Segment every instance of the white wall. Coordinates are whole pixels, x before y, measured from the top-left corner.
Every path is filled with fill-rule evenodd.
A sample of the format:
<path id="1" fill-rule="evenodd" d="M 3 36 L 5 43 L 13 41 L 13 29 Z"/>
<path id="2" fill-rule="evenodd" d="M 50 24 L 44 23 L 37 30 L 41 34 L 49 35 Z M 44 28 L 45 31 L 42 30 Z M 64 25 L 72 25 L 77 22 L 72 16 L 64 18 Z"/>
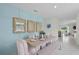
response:
<path id="1" fill-rule="evenodd" d="M 73 31 L 73 26 L 76 26 L 76 23 L 71 23 L 67 25 L 69 26 L 69 32 L 72 33 L 73 33 L 74 29 Z"/>
<path id="2" fill-rule="evenodd" d="M 76 41 L 79 46 L 79 16 L 78 16 L 76 21 L 77 29 L 77 40 Z"/>
<path id="3" fill-rule="evenodd" d="M 59 29 L 59 19 L 54 18 L 52 19 L 44 19 L 44 22 L 43 27 L 44 31 L 48 34 L 55 34 L 53 35 L 57 34 L 57 32 Z M 47 28 L 47 24 L 51 24 L 51 28 Z"/>
<path id="4" fill-rule="evenodd" d="M 61 24 L 61 27 L 68 27 L 70 33 L 74 32 L 73 31 L 73 26 L 76 26 L 76 19 L 72 20 L 63 21 Z"/>
<path id="5" fill-rule="evenodd" d="M 58 19 L 54 18 L 52 19 L 44 19 L 43 27 L 44 31 L 48 34 L 53 34 L 51 35 L 57 36 L 58 34 L 58 29 L 59 31 L 61 27 L 69 27 L 69 32 L 71 32 L 72 34 L 73 30 L 73 26 L 76 25 L 76 19 L 74 20 L 67 20 L 61 21 L 61 19 Z M 47 28 L 47 24 L 51 24 L 51 28 Z"/>

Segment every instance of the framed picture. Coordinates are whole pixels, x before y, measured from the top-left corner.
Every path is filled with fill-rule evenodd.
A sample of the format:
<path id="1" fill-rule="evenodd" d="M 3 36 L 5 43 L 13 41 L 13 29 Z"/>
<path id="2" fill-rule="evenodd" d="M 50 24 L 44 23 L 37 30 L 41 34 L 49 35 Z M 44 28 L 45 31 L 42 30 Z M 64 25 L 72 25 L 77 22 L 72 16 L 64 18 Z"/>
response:
<path id="1" fill-rule="evenodd" d="M 47 28 L 51 28 L 51 24 L 47 24 Z"/>
<path id="2" fill-rule="evenodd" d="M 40 32 L 42 29 L 42 24 L 40 22 L 36 22 L 36 32 Z"/>
<path id="3" fill-rule="evenodd" d="M 21 32 L 26 32 L 27 30 L 27 21 L 21 18 L 15 17 L 13 17 L 13 32 L 18 32 L 16 33 Z"/>
<path id="4" fill-rule="evenodd" d="M 30 32 L 35 32 L 36 30 L 36 23 L 35 22 L 31 20 L 27 20 L 27 26 L 28 24 L 27 29 L 27 31 Z"/>

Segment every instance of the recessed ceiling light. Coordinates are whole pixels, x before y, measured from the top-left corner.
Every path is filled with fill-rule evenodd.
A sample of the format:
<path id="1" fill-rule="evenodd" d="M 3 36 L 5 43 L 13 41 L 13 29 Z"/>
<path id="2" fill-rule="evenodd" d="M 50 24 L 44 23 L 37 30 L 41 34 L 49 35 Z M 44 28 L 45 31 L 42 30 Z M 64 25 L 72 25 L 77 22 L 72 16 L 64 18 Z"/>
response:
<path id="1" fill-rule="evenodd" d="M 55 6 L 54 4 L 54 8 L 57 8 L 56 4 Z"/>

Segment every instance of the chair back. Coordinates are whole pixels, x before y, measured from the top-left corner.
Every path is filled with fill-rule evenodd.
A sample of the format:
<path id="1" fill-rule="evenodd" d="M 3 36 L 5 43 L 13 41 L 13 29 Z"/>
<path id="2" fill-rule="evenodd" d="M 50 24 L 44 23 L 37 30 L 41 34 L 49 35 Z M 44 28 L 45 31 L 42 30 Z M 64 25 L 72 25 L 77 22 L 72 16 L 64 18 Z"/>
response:
<path id="1" fill-rule="evenodd" d="M 17 40 L 17 49 L 18 55 L 29 55 L 27 42 L 24 40 Z"/>

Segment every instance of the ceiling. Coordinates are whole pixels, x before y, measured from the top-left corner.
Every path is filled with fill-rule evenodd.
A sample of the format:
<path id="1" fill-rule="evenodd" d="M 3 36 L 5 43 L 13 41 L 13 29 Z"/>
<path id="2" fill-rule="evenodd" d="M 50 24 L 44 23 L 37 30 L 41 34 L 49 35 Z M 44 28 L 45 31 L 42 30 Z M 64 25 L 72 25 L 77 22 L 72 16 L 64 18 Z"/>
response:
<path id="1" fill-rule="evenodd" d="M 64 20 L 71 20 L 76 18 L 78 13 L 79 13 L 79 4 L 75 3 L 20 3 L 18 4 L 13 4 L 11 5 L 17 6 L 21 8 L 29 11 L 32 12 L 35 10 L 37 12 L 35 13 L 42 16 L 46 19 L 49 19 L 56 18 Z M 56 7 L 58 8 L 54 8 L 54 5 L 58 6 Z"/>

